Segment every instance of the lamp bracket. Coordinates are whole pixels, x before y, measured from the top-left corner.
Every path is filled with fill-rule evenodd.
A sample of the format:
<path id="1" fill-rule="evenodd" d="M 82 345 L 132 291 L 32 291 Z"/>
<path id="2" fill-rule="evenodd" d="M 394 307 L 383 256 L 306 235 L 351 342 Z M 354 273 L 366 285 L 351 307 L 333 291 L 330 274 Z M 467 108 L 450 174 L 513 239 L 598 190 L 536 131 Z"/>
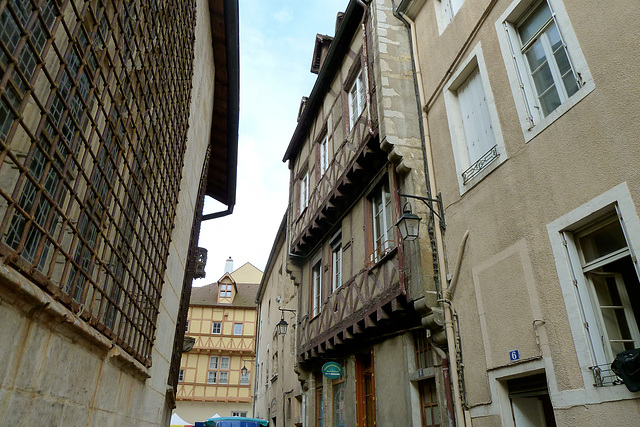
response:
<path id="1" fill-rule="evenodd" d="M 410 198 L 419 200 L 423 202 L 431 211 L 434 215 L 438 217 L 440 221 L 440 226 L 442 230 L 446 230 L 446 225 L 444 215 L 444 211 L 441 193 L 438 193 L 435 199 L 426 197 L 411 195 L 402 193 L 398 190 L 397 194 L 406 198 Z M 439 214 L 435 208 L 434 210 L 433 204 L 434 202 L 437 203 Z"/>
<path id="2" fill-rule="evenodd" d="M 296 311 L 297 310 L 288 309 L 284 309 L 280 307 L 278 307 L 279 310 L 283 312 L 287 311 L 288 312 L 294 313 L 295 315 Z"/>

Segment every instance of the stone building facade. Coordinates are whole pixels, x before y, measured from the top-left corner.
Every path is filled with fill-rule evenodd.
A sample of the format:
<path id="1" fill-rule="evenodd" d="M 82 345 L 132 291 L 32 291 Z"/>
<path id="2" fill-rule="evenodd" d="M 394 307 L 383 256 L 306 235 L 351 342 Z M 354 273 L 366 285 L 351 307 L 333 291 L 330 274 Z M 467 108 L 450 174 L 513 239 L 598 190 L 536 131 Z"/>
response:
<path id="1" fill-rule="evenodd" d="M 0 3 L 0 257 L 0 420 L 11 425 L 49 424 L 54 425 L 167 425 L 175 400 L 175 385 L 182 342 L 180 304 L 188 295 L 198 262 L 204 261 L 204 253 L 195 250 L 205 194 L 220 200 L 231 213 L 235 200 L 238 106 L 238 54 L 237 1 L 196 1 L 173 3 L 152 1 L 10 0 Z"/>
<path id="2" fill-rule="evenodd" d="M 288 251 L 286 267 L 295 283 L 296 371 L 301 385 L 302 419 L 309 425 L 472 425 L 476 426 L 631 425 L 640 417 L 640 400 L 610 368 L 618 352 L 640 348 L 640 285 L 637 255 L 640 245 L 639 152 L 633 127 L 640 115 L 637 76 L 632 58 L 638 57 L 638 5 L 632 1 L 621 1 L 597 19 L 598 3 L 571 0 L 376 0 L 350 2 L 338 21 L 335 37 L 318 35 L 311 68 L 319 76 L 310 96 L 304 100 L 297 126 L 284 158 L 292 172 L 285 244 Z M 418 240 L 402 242 L 394 226 L 408 208 L 423 219 Z M 326 361 L 336 361 L 343 367 L 343 376 L 332 380 L 319 373 Z"/>

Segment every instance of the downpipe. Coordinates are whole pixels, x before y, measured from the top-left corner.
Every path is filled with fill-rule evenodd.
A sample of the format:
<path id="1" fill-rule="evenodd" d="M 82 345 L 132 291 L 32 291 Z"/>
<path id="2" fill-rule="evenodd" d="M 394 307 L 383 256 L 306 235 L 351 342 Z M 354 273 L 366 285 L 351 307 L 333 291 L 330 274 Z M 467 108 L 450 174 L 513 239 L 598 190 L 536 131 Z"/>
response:
<path id="1" fill-rule="evenodd" d="M 452 397 L 455 413 L 455 418 L 460 427 L 471 427 L 471 421 L 469 412 L 463 409 L 459 373 L 460 367 L 457 355 L 456 334 L 453 323 L 453 309 L 451 305 L 451 301 L 457 280 L 461 262 L 469 232 L 467 230 L 461 243 L 454 275 L 449 285 L 443 293 L 443 298 L 437 301 L 441 304 L 444 314 L 445 332 L 447 340 L 448 364 L 451 368 L 449 372 L 451 381 L 447 381 L 452 388 Z M 409 31 L 414 77 L 418 91 L 419 103 L 419 109 L 421 113 L 421 123 L 423 130 L 423 142 L 426 166 L 427 188 L 430 194 L 436 194 L 433 156 L 429 133 L 428 118 L 426 111 L 422 106 L 426 105 L 420 65 L 416 44 L 417 38 L 414 21 L 401 12 L 397 12 L 394 6 L 394 15 L 405 24 Z M 443 236 L 440 227 L 434 227 L 438 262 L 441 277 L 446 279 L 447 275 L 445 257 Z"/>

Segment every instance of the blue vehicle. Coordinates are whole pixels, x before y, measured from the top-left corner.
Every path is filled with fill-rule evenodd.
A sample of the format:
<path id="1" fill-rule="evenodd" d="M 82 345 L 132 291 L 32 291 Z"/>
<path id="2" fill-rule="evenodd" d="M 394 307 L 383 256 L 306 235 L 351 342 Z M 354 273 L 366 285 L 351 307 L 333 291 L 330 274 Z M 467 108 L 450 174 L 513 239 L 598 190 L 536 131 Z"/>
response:
<path id="1" fill-rule="evenodd" d="M 217 417 L 215 418 L 210 418 L 205 421 L 204 425 L 212 427 L 253 427 L 268 426 L 268 421 L 266 420 L 252 418 L 242 417 Z"/>

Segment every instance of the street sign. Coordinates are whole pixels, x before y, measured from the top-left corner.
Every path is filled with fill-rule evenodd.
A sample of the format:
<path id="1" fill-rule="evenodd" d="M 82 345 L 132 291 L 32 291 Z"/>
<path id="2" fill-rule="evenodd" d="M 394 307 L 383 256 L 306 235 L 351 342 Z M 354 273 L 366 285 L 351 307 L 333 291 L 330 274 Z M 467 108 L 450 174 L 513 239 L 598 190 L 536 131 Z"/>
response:
<path id="1" fill-rule="evenodd" d="M 342 367 L 339 363 L 331 361 L 324 364 L 322 368 L 322 372 L 324 376 L 330 379 L 338 379 L 343 375 L 343 371 Z"/>
<path id="2" fill-rule="evenodd" d="M 516 361 L 520 359 L 519 350 L 513 350 L 509 352 L 510 361 Z"/>

